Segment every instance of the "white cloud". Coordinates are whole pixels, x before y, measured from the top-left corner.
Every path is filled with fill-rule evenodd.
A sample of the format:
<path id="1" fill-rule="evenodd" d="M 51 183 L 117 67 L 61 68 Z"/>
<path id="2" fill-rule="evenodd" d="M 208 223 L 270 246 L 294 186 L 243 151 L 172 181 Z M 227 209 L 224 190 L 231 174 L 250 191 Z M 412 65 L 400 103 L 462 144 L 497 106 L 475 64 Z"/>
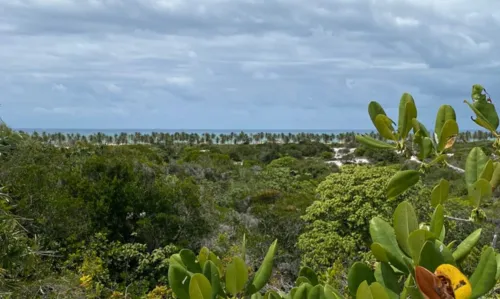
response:
<path id="1" fill-rule="evenodd" d="M 3 96 L 5 119 L 15 126 L 106 126 L 123 127 L 123 116 L 132 111 L 126 125 L 150 127 L 294 127 L 297 119 L 303 127 L 334 128 L 349 126 L 372 127 L 365 111 L 369 100 L 378 100 L 390 109 L 395 109 L 401 92 L 412 91 L 426 121 L 432 122 L 438 105 L 448 103 L 456 106 L 457 114 L 464 117 L 462 128 L 469 126 L 469 112 L 462 104 L 473 83 L 483 83 L 493 97 L 500 94 L 500 87 L 495 80 L 499 62 L 500 3 L 492 0 L 450 0 L 444 1 L 418 0 L 285 0 L 105 0 L 5 0 L 0 2 L 0 45 L 0 71 L 9 80 L 0 80 Z M 246 115 L 236 114 L 228 111 L 259 111 Z M 358 115 L 360 119 L 353 124 L 348 122 Z M 188 113 L 192 118 L 180 117 Z M 65 115 L 79 116 L 68 119 Z"/>

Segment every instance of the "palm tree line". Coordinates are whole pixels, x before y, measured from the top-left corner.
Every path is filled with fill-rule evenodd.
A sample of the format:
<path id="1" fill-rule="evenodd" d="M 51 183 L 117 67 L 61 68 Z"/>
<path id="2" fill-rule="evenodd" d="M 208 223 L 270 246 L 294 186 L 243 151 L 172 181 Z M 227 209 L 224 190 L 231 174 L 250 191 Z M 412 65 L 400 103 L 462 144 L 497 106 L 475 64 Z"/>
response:
<path id="1" fill-rule="evenodd" d="M 318 142 L 329 144 L 335 143 L 346 144 L 356 143 L 355 138 L 356 132 L 332 133 L 271 133 L 267 132 L 251 133 L 240 132 L 222 133 L 218 134 L 205 132 L 201 134 L 197 133 L 182 132 L 168 133 L 161 132 L 141 133 L 142 132 L 128 133 L 124 132 L 110 135 L 101 132 L 88 135 L 77 133 L 55 133 L 39 132 L 28 133 L 20 131 L 23 135 L 35 140 L 51 144 L 60 145 L 73 145 L 79 143 L 84 143 L 110 145 L 143 144 L 170 144 L 177 143 L 193 145 L 208 144 L 218 144 L 222 145 L 231 144 L 289 143 Z M 490 132 L 480 131 L 466 131 L 460 133 L 457 139 L 458 142 L 464 142 L 486 140 L 494 137 Z M 379 140 L 383 140 L 377 132 L 371 131 L 368 135 Z"/>

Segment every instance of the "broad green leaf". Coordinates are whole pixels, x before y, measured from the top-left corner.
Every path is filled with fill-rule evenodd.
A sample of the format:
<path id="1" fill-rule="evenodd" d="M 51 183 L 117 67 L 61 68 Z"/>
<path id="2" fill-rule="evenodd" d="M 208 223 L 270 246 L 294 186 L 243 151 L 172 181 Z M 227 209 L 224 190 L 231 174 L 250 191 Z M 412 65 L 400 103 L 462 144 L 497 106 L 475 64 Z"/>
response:
<path id="1" fill-rule="evenodd" d="M 212 298 L 216 298 L 217 293 L 218 294 L 224 297 L 224 292 L 221 286 L 220 279 L 219 271 L 216 265 L 212 261 L 208 260 L 205 264 L 203 269 L 203 273 L 210 283 L 210 284 L 212 288 Z"/>
<path id="2" fill-rule="evenodd" d="M 356 135 L 355 137 L 358 142 L 371 148 L 380 149 L 395 149 L 396 147 L 395 145 L 378 140 L 366 135 Z"/>
<path id="3" fill-rule="evenodd" d="M 376 282 L 375 282 L 370 285 L 370 290 L 373 298 L 376 299 L 391 299 L 386 289 L 380 283 Z"/>
<path id="4" fill-rule="evenodd" d="M 209 259 L 210 250 L 206 247 L 202 247 L 198 255 L 198 261 L 201 267 L 203 268 L 205 264 Z"/>
<path id="5" fill-rule="evenodd" d="M 496 278 L 495 276 L 496 280 L 499 280 L 500 278 L 500 254 L 496 254 L 497 267 Z"/>
<path id="6" fill-rule="evenodd" d="M 236 295 L 242 291 L 246 284 L 248 280 L 248 270 L 246 265 L 244 261 L 239 257 L 234 257 L 231 263 L 227 266 L 225 278 L 226 284 L 226 288 L 229 293 L 233 295 Z"/>
<path id="7" fill-rule="evenodd" d="M 171 265 L 176 264 L 182 266 L 184 268 L 186 268 L 186 266 L 183 262 L 181 257 L 180 254 L 177 253 L 170 256 L 169 261 L 169 262 Z"/>
<path id="8" fill-rule="evenodd" d="M 440 234 L 438 238 L 441 242 L 443 242 L 445 238 L 446 234 L 446 228 L 444 224 L 443 224 Z"/>
<path id="9" fill-rule="evenodd" d="M 420 254 L 419 265 L 427 269 L 433 273 L 437 267 L 442 264 L 447 264 L 456 265 L 455 261 L 450 251 L 443 243 L 438 240 L 428 240 L 424 245 Z"/>
<path id="10" fill-rule="evenodd" d="M 344 299 L 344 298 L 340 293 L 340 292 L 335 289 L 331 286 L 327 284 L 324 287 L 324 291 L 326 299 Z"/>
<path id="11" fill-rule="evenodd" d="M 409 235 L 414 231 L 418 229 L 418 221 L 413 207 L 408 201 L 402 201 L 397 207 L 394 213 L 393 220 L 393 225 L 398 243 L 401 249 L 409 256 L 411 255 L 410 247 L 408 239 Z"/>
<path id="12" fill-rule="evenodd" d="M 302 276 L 298 275 L 300 276 L 296 279 L 295 284 L 295 286 L 299 286 L 304 283 L 308 283 L 311 284 L 310 280 L 306 277 Z"/>
<path id="13" fill-rule="evenodd" d="M 492 187 L 492 189 L 496 189 L 500 184 L 500 163 L 494 163 L 494 169 L 490 183 Z"/>
<path id="14" fill-rule="evenodd" d="M 209 255 L 209 260 L 213 262 L 217 267 L 219 271 L 219 276 L 222 277 L 223 273 L 223 269 L 224 267 L 222 262 L 219 257 L 212 252 L 210 252 Z"/>
<path id="15" fill-rule="evenodd" d="M 429 240 L 435 239 L 436 237 L 433 233 L 427 230 L 423 229 L 419 229 L 414 231 L 409 235 L 408 240 L 411 252 L 411 256 L 415 264 L 418 265 L 419 263 L 420 255 L 423 247 L 425 243 Z"/>
<path id="16" fill-rule="evenodd" d="M 254 294 L 249 298 L 252 299 L 261 299 L 263 298 L 261 294 L 260 293 L 256 293 Z"/>
<path id="17" fill-rule="evenodd" d="M 433 214 L 431 218 L 430 229 L 431 232 L 438 238 L 440 237 L 442 229 L 443 229 L 444 221 L 444 208 L 440 203 L 435 209 Z"/>
<path id="18" fill-rule="evenodd" d="M 415 170 L 406 170 L 402 171 L 399 171 L 392 177 L 388 183 L 387 188 L 387 195 L 389 199 L 391 199 L 401 194 L 407 190 L 418 182 L 420 178 L 420 173 Z"/>
<path id="19" fill-rule="evenodd" d="M 308 299 L 325 299 L 324 287 L 321 285 L 316 285 L 309 291 L 308 295 Z"/>
<path id="20" fill-rule="evenodd" d="M 385 262 L 389 262 L 389 260 L 388 258 L 385 250 L 381 244 L 375 242 L 371 244 L 371 251 L 374 256 L 378 261 Z"/>
<path id="21" fill-rule="evenodd" d="M 427 129 L 424 125 L 415 118 L 413 119 L 412 120 L 414 134 L 417 134 L 417 132 L 421 132 L 419 133 L 421 137 L 430 137 L 429 131 Z"/>
<path id="22" fill-rule="evenodd" d="M 480 147 L 474 147 L 469 153 L 466 161 L 465 170 L 465 175 L 467 186 L 472 186 L 480 177 L 488 161 L 488 157 L 484 153 Z"/>
<path id="23" fill-rule="evenodd" d="M 373 124 L 375 125 L 375 119 L 378 114 L 387 115 L 383 108 L 382 107 L 379 103 L 375 101 L 371 101 L 368 106 L 368 112 Z M 393 131 L 394 130 L 392 126 L 389 128 Z"/>
<path id="24" fill-rule="evenodd" d="M 375 299 L 371 293 L 370 286 L 369 288 L 369 283 L 366 281 L 362 281 L 358 286 L 358 287 L 353 296 L 352 294 L 352 297 L 356 299 Z"/>
<path id="25" fill-rule="evenodd" d="M 496 130 L 498 128 L 499 124 L 499 118 L 494 105 L 491 103 L 486 102 L 488 101 L 477 101 L 472 104 L 480 113 L 481 113 L 484 118 L 492 128 Z"/>
<path id="26" fill-rule="evenodd" d="M 352 296 L 356 296 L 356 291 L 357 293 L 358 288 L 363 281 L 366 281 L 371 284 L 371 283 L 375 282 L 374 272 L 364 263 L 356 262 L 351 267 L 348 273 L 348 285 L 349 291 Z"/>
<path id="27" fill-rule="evenodd" d="M 436 118 L 435 127 L 434 131 L 437 136 L 437 140 L 441 140 L 440 136 L 444 125 L 448 120 L 452 120 L 456 121 L 456 117 L 455 112 L 452 106 L 448 105 L 441 105 L 438 111 Z"/>
<path id="28" fill-rule="evenodd" d="M 424 160 L 429 157 L 429 156 L 432 152 L 433 148 L 433 145 L 432 140 L 428 137 L 423 137 L 419 145 L 419 149 L 418 158 L 423 161 Z"/>
<path id="29" fill-rule="evenodd" d="M 487 180 L 483 179 L 479 179 L 478 181 L 468 188 L 469 190 L 469 198 L 471 203 L 474 207 L 478 208 L 480 204 L 482 199 L 486 199 L 491 197 L 492 193 L 492 188 L 490 184 Z"/>
<path id="30" fill-rule="evenodd" d="M 495 252 L 492 247 L 487 247 L 482 253 L 478 264 L 474 272 L 470 278 L 470 282 L 472 286 L 472 298 L 478 298 L 484 295 L 494 288 L 496 283 L 497 263 Z"/>
<path id="31" fill-rule="evenodd" d="M 188 271 L 184 268 L 178 264 L 170 264 L 168 272 L 168 277 L 169 285 L 172 289 L 172 290 L 179 299 L 190 299 L 189 290 L 189 286 L 191 277 Z"/>
<path id="32" fill-rule="evenodd" d="M 490 159 L 489 158 L 480 176 L 480 178 L 490 181 L 492 178 L 494 170 L 494 165 L 492 160 Z"/>
<path id="33" fill-rule="evenodd" d="M 453 253 L 453 258 L 458 262 L 460 262 L 464 260 L 469 254 L 475 246 L 476 246 L 480 239 L 482 229 L 480 228 L 473 232 L 464 240 L 458 245 L 456 249 Z"/>
<path id="34" fill-rule="evenodd" d="M 454 143 L 455 139 L 458 134 L 459 128 L 458 130 L 458 125 L 455 120 L 449 120 L 446 121 L 442 128 L 441 134 L 439 136 L 439 141 L 438 146 L 437 148 L 438 152 L 442 152 L 447 149 L 451 147 Z"/>
<path id="35" fill-rule="evenodd" d="M 399 136 L 403 139 L 405 138 L 412 127 L 412 119 L 417 117 L 417 113 L 414 100 L 409 93 L 404 93 L 400 100 L 399 108 L 398 129 Z"/>
<path id="36" fill-rule="evenodd" d="M 391 299 L 399 299 L 399 295 L 401 292 L 401 288 L 398 282 L 399 278 L 398 277 L 391 266 L 387 263 L 381 262 L 376 265 L 374 276 L 375 276 L 376 281 L 386 288 L 388 294 Z"/>
<path id="37" fill-rule="evenodd" d="M 264 299 L 281 299 L 281 296 L 276 292 L 272 290 L 270 290 L 265 294 Z"/>
<path id="38" fill-rule="evenodd" d="M 212 299 L 212 288 L 209 281 L 208 280 L 203 274 L 197 273 L 191 277 L 191 279 L 189 285 L 189 293 L 190 299 Z"/>
<path id="39" fill-rule="evenodd" d="M 186 268 L 189 272 L 196 273 L 201 273 L 202 271 L 201 267 L 198 261 L 197 260 L 196 256 L 192 250 L 186 249 L 182 249 L 179 254 Z"/>
<path id="40" fill-rule="evenodd" d="M 417 109 L 413 100 L 414 99 L 410 99 L 406 101 L 405 110 L 405 119 L 404 123 L 403 130 L 404 131 L 400 132 L 401 139 L 405 139 L 408 135 L 412 128 L 412 120 L 416 118 L 417 116 Z M 408 96 L 411 98 L 411 95 Z"/>
<path id="41" fill-rule="evenodd" d="M 449 191 L 449 183 L 446 179 L 441 179 L 439 183 L 434 187 L 431 193 L 431 203 L 432 207 L 436 207 L 440 204 L 444 204 L 448 197 Z"/>
<path id="42" fill-rule="evenodd" d="M 480 110 L 477 109 L 477 107 L 465 100 L 464 99 L 464 103 L 466 103 L 473 111 L 476 115 L 476 119 L 472 118 L 472 120 L 480 126 L 492 132 L 494 132 L 496 131 L 496 127 L 494 127 L 494 125 L 490 123 L 486 116 L 482 114 Z"/>
<path id="43" fill-rule="evenodd" d="M 391 127 L 392 121 L 385 115 L 380 114 L 376 116 L 375 121 L 375 126 L 377 130 L 381 136 L 387 139 L 396 141 L 397 140 L 391 129 Z"/>
<path id="44" fill-rule="evenodd" d="M 253 279 L 251 284 L 248 289 L 250 295 L 251 294 L 260 291 L 267 283 L 272 273 L 273 263 L 274 257 L 276 253 L 277 247 L 277 239 L 270 246 L 266 255 L 260 267 L 256 273 Z"/>
<path id="45" fill-rule="evenodd" d="M 311 284 L 311 285 L 315 286 L 319 283 L 317 274 L 310 268 L 306 266 L 305 266 L 301 268 L 299 272 L 299 276 L 302 276 L 307 278 Z"/>
<path id="46" fill-rule="evenodd" d="M 312 285 L 308 284 L 309 283 L 305 283 L 301 285 L 300 285 L 297 290 L 293 296 L 293 299 L 308 299 L 308 295 L 309 291 L 313 288 Z"/>
<path id="47" fill-rule="evenodd" d="M 404 254 L 399 247 L 394 230 L 389 223 L 378 217 L 375 217 L 370 220 L 370 235 L 374 243 L 379 243 L 385 250 L 387 256 L 392 265 L 401 271 L 407 274 L 409 270 L 403 258 Z"/>

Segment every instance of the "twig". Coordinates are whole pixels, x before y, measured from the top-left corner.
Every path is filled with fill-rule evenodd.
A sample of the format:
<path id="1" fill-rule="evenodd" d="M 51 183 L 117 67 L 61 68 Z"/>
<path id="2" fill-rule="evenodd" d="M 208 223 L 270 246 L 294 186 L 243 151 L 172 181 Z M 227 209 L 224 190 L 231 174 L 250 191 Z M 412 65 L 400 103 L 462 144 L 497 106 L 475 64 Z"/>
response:
<path id="1" fill-rule="evenodd" d="M 454 217 L 446 215 L 445 218 L 452 220 L 466 222 L 474 222 L 470 219 L 467 219 Z"/>
<path id="2" fill-rule="evenodd" d="M 446 165 L 453 170 L 460 173 L 465 173 L 465 170 L 456 166 L 452 165 L 447 162 L 445 162 Z M 410 159 L 410 160 L 419 164 L 424 164 L 424 162 L 420 161 L 416 156 L 412 156 Z"/>

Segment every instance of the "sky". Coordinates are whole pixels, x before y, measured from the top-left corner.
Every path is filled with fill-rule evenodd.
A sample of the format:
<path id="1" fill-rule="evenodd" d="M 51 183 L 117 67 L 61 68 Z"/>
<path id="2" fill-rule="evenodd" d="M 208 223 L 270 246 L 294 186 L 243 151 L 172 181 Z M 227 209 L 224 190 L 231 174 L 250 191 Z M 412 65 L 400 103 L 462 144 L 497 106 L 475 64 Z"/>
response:
<path id="1" fill-rule="evenodd" d="M 419 119 L 433 129 L 437 109 L 443 103 L 455 107 L 460 128 L 476 128 L 470 119 L 472 113 L 462 100 L 469 99 L 472 84 L 482 84 L 495 102 L 500 100 L 500 1 L 488 0 L 223 0 L 0 0 L 0 115 L 10 126 L 20 128 L 79 128 L 216 129 L 373 129 L 367 111 L 368 103 L 373 100 L 380 102 L 391 118 L 396 119 L 399 100 L 404 91 L 412 94 L 418 107 Z"/>

